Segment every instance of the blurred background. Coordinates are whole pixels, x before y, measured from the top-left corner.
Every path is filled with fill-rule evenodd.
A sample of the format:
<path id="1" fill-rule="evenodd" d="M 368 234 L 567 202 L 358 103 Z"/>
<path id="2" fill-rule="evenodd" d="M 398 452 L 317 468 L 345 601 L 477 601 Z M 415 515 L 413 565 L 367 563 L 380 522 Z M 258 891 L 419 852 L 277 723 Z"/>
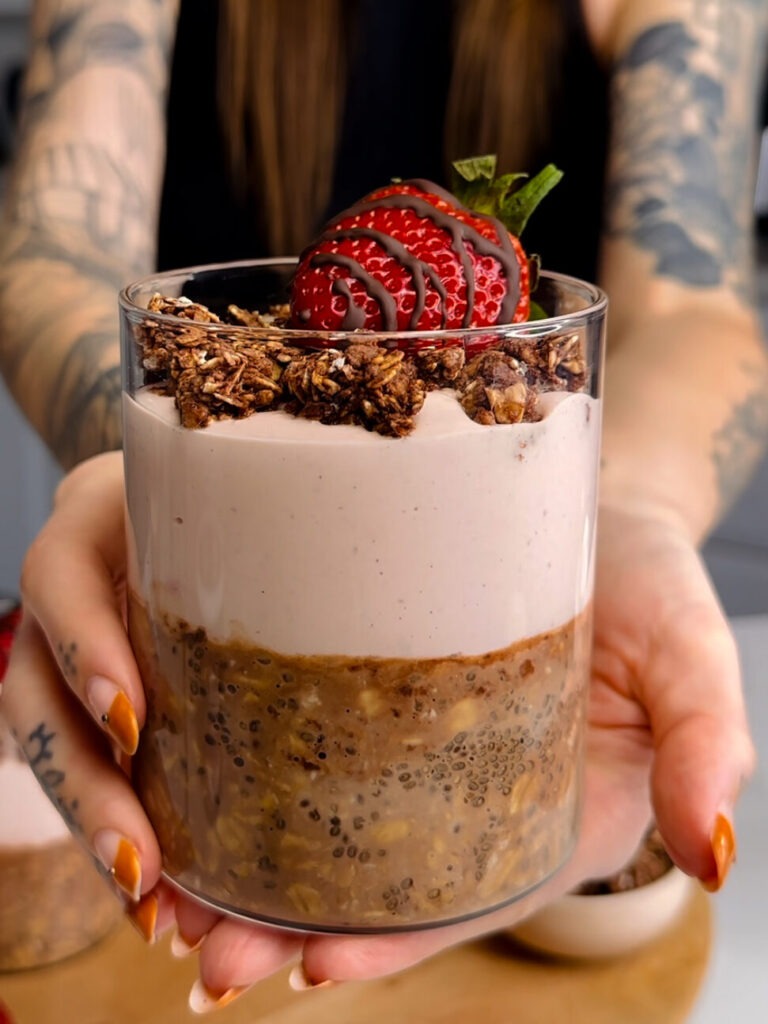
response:
<path id="1" fill-rule="evenodd" d="M 0 594 L 15 593 L 23 552 L 46 518 L 53 489 L 60 475 L 53 459 L 25 422 L 0 383 Z M 768 458 L 760 468 L 750 488 L 707 544 L 705 555 L 726 610 L 730 615 L 768 613 Z M 0 0 L 0 196 L 3 188 L 7 158 L 13 142 L 13 127 L 11 110 L 25 51 L 29 0 Z M 764 323 L 768 332 L 768 133 L 765 129 L 755 202 L 755 223 L 760 255 L 760 300 Z M 768 110 L 763 123 L 768 125 Z"/>

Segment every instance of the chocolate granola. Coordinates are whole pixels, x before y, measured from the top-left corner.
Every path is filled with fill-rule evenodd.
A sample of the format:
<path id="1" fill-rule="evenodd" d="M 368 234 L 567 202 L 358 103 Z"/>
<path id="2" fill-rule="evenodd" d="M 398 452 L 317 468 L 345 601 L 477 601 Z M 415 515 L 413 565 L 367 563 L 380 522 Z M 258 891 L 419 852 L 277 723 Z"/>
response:
<path id="1" fill-rule="evenodd" d="M 427 392 L 440 388 L 453 388 L 464 411 L 473 421 L 486 425 L 539 420 L 538 395 L 545 391 L 584 391 L 587 381 L 583 341 L 578 333 L 545 335 L 536 340 L 508 338 L 468 358 L 462 346 L 413 345 L 409 351 L 383 347 L 361 330 L 346 347 L 307 348 L 284 344 L 288 307 L 278 305 L 262 313 L 229 305 L 224 320 L 206 307 L 183 297 L 176 299 L 155 294 L 148 304 L 148 311 L 174 317 L 184 323 L 163 325 L 147 318 L 138 334 L 147 381 L 175 399 L 184 428 L 201 428 L 218 419 L 243 417 L 261 411 L 283 408 L 292 414 L 327 424 L 356 424 L 386 436 L 401 437 L 411 433 Z"/>

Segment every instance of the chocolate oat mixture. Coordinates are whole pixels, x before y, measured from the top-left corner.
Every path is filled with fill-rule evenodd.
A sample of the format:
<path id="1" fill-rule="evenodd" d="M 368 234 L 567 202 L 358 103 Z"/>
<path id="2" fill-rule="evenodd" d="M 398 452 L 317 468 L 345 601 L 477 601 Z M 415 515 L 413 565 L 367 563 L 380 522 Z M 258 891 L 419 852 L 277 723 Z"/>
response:
<path id="1" fill-rule="evenodd" d="M 580 748 L 586 695 L 590 624 L 587 613 L 562 628 L 484 656 L 424 660 L 289 656 L 244 644 L 219 644 L 179 620 L 151 621 L 143 605 L 133 598 L 130 609 L 131 634 L 149 699 L 147 727 L 136 759 L 135 778 L 165 856 L 165 867 L 177 882 L 218 905 L 279 923 L 377 930 L 429 920 L 455 919 L 512 899 L 555 871 L 570 851 L 578 812 Z"/>

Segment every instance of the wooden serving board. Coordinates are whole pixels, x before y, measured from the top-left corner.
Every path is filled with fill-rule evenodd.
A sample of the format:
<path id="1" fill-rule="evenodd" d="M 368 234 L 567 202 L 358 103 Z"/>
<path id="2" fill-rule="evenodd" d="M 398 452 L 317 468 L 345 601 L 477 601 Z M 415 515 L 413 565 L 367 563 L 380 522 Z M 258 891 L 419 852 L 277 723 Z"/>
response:
<path id="1" fill-rule="evenodd" d="M 288 987 L 286 970 L 267 980 L 212 1017 L 223 1024 L 465 1024 L 549 1024 L 563 1020 L 571 1024 L 676 1024 L 687 1020 L 705 974 L 711 949 L 712 917 L 708 896 L 696 888 L 684 914 L 664 936 L 634 955 L 610 961 L 581 964 L 549 961 L 532 956 L 501 936 L 455 948 L 395 977 L 364 983 L 349 983 L 297 994 Z M 171 958 L 166 937 L 156 948 L 147 947 L 127 923 L 92 950 L 53 966 L 0 976 L 0 1000 L 6 1004 L 16 1024 L 183 1024 L 201 1020 L 187 1009 L 187 994 L 196 976 L 196 957 L 181 961 Z"/>

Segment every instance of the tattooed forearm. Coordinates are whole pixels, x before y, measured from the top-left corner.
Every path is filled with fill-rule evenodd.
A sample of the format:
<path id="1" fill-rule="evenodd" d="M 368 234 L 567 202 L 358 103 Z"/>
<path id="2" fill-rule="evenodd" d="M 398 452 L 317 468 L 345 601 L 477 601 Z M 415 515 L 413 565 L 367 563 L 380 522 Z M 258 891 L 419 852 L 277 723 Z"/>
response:
<path id="1" fill-rule="evenodd" d="M 158 204 L 157 188 L 163 147 L 163 112 L 176 3 L 151 4 L 144 0 L 128 5 L 115 1 L 39 0 L 38 8 L 49 13 L 39 16 L 25 85 L 20 152 L 7 210 L 9 224 L 24 241 L 26 255 L 84 260 L 83 272 L 108 275 L 124 284 L 124 273 L 146 269 L 153 253 L 153 216 Z"/>
<path id="2" fill-rule="evenodd" d="M 746 366 L 744 372 L 754 380 L 751 390 L 735 405 L 731 416 L 716 433 L 713 440 L 712 456 L 722 510 L 727 510 L 743 490 L 755 467 L 768 439 L 768 380 L 765 368 Z"/>
<path id="3" fill-rule="evenodd" d="M 82 334 L 76 339 L 59 369 L 56 393 L 67 398 L 50 405 L 46 419 L 46 433 L 56 439 L 56 451 L 62 465 L 72 465 L 88 454 L 118 449 L 121 443 L 121 374 L 119 365 L 99 366 L 100 354 L 108 351 L 113 337 L 95 332 Z"/>
<path id="4" fill-rule="evenodd" d="M 82 142 L 72 141 L 42 148 L 14 189 L 12 202 L 8 205 L 6 221 L 16 240 L 12 255 L 17 260 L 39 259 L 68 262 L 84 275 L 102 281 L 113 289 L 123 286 L 127 275 L 143 274 L 153 264 L 154 242 L 148 216 L 149 198 L 120 164 L 117 156 L 86 140 Z"/>
<path id="5" fill-rule="evenodd" d="M 178 0 L 174 0 L 36 0 L 30 64 L 25 84 L 19 148 L 6 200 L 0 245 L 0 367 L 9 387 L 30 420 L 65 466 L 120 444 L 120 404 L 117 293 L 129 280 L 153 270 L 164 150 L 164 108 Z"/>
<path id="6" fill-rule="evenodd" d="M 756 132 L 757 79 L 762 69 L 765 13 L 759 0 L 689 0 L 690 18 L 654 24 L 634 38 L 615 66 L 613 80 L 614 135 L 610 165 L 606 215 L 609 234 L 628 239 L 652 256 L 656 273 L 699 289 L 726 286 L 743 297 L 751 298 L 751 224 Z"/>
<path id="7" fill-rule="evenodd" d="M 165 57 L 173 41 L 178 0 L 136 0 L 130 5 L 118 0 L 38 0 L 34 6 L 33 29 L 33 50 L 43 51 L 46 60 L 36 64 L 26 79 L 27 102 L 25 116 L 44 116 L 45 108 L 53 96 L 72 78 L 88 68 L 110 66 L 136 71 L 140 77 L 159 89 L 163 87 Z"/>
<path id="8" fill-rule="evenodd" d="M 75 268 L 52 262 L 31 261 L 27 269 L 21 261 L 7 271 L 11 281 L 6 294 L 2 290 L 3 274 L 0 270 L 0 304 L 5 315 L 13 315 L 18 335 L 26 344 L 5 349 L 4 372 L 21 402 L 27 398 L 27 410 L 34 412 L 33 422 L 64 466 L 69 466 L 91 454 L 120 447 L 120 381 L 116 290 L 83 275 Z M 39 273 L 45 273 L 45 293 L 41 298 Z M 36 396 L 40 400 L 36 407 L 31 402 Z"/>

